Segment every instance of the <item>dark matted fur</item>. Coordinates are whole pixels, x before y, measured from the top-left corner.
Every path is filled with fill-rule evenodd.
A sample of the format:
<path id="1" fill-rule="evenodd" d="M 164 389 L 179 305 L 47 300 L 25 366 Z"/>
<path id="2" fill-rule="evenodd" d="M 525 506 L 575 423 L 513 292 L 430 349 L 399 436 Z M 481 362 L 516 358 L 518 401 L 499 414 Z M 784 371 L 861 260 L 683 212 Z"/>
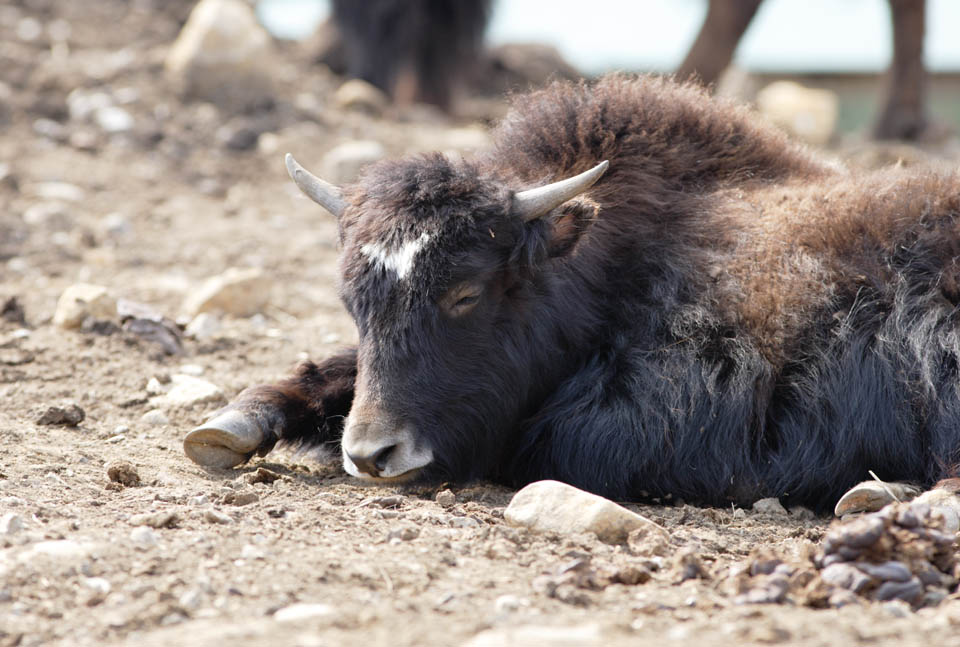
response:
<path id="1" fill-rule="evenodd" d="M 415 423 L 419 440 L 432 446 L 436 460 L 424 476 L 442 479 L 490 478 L 515 485 L 552 477 L 619 500 L 668 495 L 715 504 L 777 496 L 822 509 L 872 470 L 885 479 L 931 483 L 950 473 L 960 448 L 958 298 L 960 179 L 957 174 L 905 169 L 857 173 L 823 162 L 758 120 L 748 109 L 711 99 L 699 89 L 660 79 L 611 76 L 592 84 L 562 84 L 516 99 L 513 110 L 496 132 L 496 148 L 476 163 L 453 162 L 437 154 L 377 164 L 347 193 L 350 205 L 341 220 L 341 294 L 360 331 L 359 354 L 328 359 L 338 370 L 330 381 L 289 380 L 305 410 L 275 428 L 280 439 L 307 444 L 336 440 L 358 367 L 357 389 L 373 389 L 394 420 Z M 512 192 L 582 172 L 607 158 L 609 172 L 584 196 L 527 225 L 510 213 Z M 414 238 L 424 232 L 440 242 L 423 250 L 408 281 L 389 280 L 357 250 L 370 241 Z M 486 287 L 476 308 L 466 316 L 450 319 L 436 305 L 451 285 L 480 278 Z M 250 390 L 238 403 L 273 410 L 293 397 L 268 386 Z"/>

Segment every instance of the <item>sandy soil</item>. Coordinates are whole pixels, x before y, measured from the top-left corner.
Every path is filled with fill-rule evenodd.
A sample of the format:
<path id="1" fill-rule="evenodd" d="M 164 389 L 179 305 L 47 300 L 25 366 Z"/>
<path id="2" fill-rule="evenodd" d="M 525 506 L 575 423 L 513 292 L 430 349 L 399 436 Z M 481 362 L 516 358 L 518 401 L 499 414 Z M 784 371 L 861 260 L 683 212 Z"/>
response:
<path id="1" fill-rule="evenodd" d="M 166 424 L 142 419 L 152 408 L 147 383 L 186 371 L 218 385 L 228 398 L 250 384 L 282 377 L 302 357 L 320 358 L 355 335 L 332 290 L 335 225 L 297 194 L 283 172 L 282 152 L 291 151 L 312 168 L 332 144 L 359 136 L 380 140 L 392 155 L 460 142 L 466 125 L 436 119 L 392 120 L 334 110 L 327 99 L 339 82 L 295 46 L 285 45 L 275 108 L 259 115 L 235 118 L 208 104 L 183 102 L 162 81 L 162 60 L 189 3 L 35 0 L 0 6 L 0 307 L 0 502 L 0 645 L 390 645 L 533 644 L 572 645 L 755 644 L 959 644 L 960 604 L 953 596 L 918 611 L 901 602 L 871 602 L 853 597 L 842 608 L 816 608 L 824 602 L 797 584 L 778 604 L 751 604 L 743 596 L 772 554 L 788 564 L 791 578 L 804 579 L 830 521 L 798 509 L 786 514 L 687 506 L 629 506 L 670 530 L 670 544 L 610 546 L 589 535 L 560 537 L 511 528 L 502 517 L 512 492 L 490 484 L 450 485 L 456 502 L 445 507 L 434 499 L 444 485 L 411 489 L 361 486 L 326 458 L 279 451 L 234 471 L 207 471 L 193 464 L 182 454 L 181 437 L 218 404 L 165 410 Z M 181 355 L 166 355 L 157 344 L 111 324 L 67 332 L 51 324 L 58 296 L 71 283 L 89 282 L 176 319 L 186 295 L 229 267 L 261 267 L 273 282 L 269 305 L 253 318 L 224 318 L 222 332 L 208 341 L 185 339 Z M 135 120 L 132 129 L 113 134 L 67 110 L 70 92 L 103 91 Z M 37 423 L 49 407 L 74 404 L 86 415 L 77 426 Z M 242 127 L 266 133 L 248 150 L 233 150 L 224 143 Z M 111 482 L 107 466 L 121 459 L 130 462 L 140 485 Z M 856 155 L 872 164 L 922 154 L 858 149 Z"/>

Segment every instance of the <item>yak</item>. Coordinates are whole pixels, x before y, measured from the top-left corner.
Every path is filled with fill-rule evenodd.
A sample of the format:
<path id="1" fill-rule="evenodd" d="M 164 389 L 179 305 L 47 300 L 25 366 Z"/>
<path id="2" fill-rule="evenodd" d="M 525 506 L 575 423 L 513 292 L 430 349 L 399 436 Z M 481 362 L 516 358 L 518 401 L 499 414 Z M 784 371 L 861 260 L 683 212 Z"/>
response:
<path id="1" fill-rule="evenodd" d="M 710 97 L 699 87 L 659 77 L 612 75 L 593 82 L 560 83 L 515 99 L 489 151 L 470 161 L 432 153 L 376 163 L 354 185 L 342 189 L 315 177 L 288 155 L 287 168 L 299 188 L 339 219 L 339 296 L 357 326 L 359 344 L 317 363 L 306 362 L 282 382 L 250 387 L 184 439 L 186 454 L 200 464 L 230 468 L 283 442 L 295 446 L 340 445 L 345 472 L 364 480 L 382 482 L 491 480 L 516 487 L 542 478 L 559 480 L 614 499 L 635 501 L 670 496 L 709 505 L 745 504 L 769 496 L 823 510 L 871 472 L 885 480 L 930 485 L 953 474 L 960 450 L 960 180 L 957 172 L 904 168 L 859 172 L 817 156 L 762 121 L 750 108 Z"/>

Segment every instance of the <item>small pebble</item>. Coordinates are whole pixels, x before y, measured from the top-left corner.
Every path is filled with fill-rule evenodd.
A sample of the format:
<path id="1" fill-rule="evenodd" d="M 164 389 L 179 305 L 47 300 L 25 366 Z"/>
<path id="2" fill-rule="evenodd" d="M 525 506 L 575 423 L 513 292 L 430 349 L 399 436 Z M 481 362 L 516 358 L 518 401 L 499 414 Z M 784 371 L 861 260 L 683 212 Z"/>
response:
<path id="1" fill-rule="evenodd" d="M 8 513 L 0 517 L 0 534 L 5 535 L 11 535 L 18 532 L 23 529 L 24 525 L 23 519 L 20 515 L 13 513 Z"/>
<path id="2" fill-rule="evenodd" d="M 451 490 L 446 489 L 437 493 L 434 501 L 442 507 L 449 508 L 456 504 L 456 496 Z"/>
<path id="3" fill-rule="evenodd" d="M 115 460 L 108 463 L 106 467 L 107 476 L 111 482 L 115 482 L 127 487 L 138 486 L 142 482 L 136 467 L 128 461 L 122 460 Z"/>
<path id="4" fill-rule="evenodd" d="M 133 515 L 129 520 L 132 525 L 139 526 L 146 526 L 154 528 L 175 528 L 179 522 L 179 515 L 173 511 L 161 511 L 163 512 L 148 513 Z"/>
<path id="5" fill-rule="evenodd" d="M 158 543 L 156 534 L 151 528 L 144 526 L 140 526 L 131 531 L 130 538 L 138 548 L 145 549 L 155 547 Z"/>
<path id="6" fill-rule="evenodd" d="M 417 538 L 420 533 L 419 528 L 412 526 L 402 526 L 404 527 L 394 529 L 389 532 L 387 538 L 388 540 L 395 539 L 399 539 L 403 541 L 409 541 Z"/>
<path id="7" fill-rule="evenodd" d="M 153 409 L 144 414 L 141 419 L 145 423 L 153 425 L 166 425 L 170 422 L 168 417 L 161 409 Z"/>
<path id="8" fill-rule="evenodd" d="M 232 524 L 233 520 L 230 516 L 211 508 L 204 511 L 204 519 L 212 523 L 225 524 Z"/>
<path id="9" fill-rule="evenodd" d="M 84 410 L 75 404 L 72 403 L 63 407 L 55 406 L 49 407 L 40 417 L 37 421 L 37 424 L 44 425 L 62 425 L 74 427 L 84 420 L 85 416 Z"/>
<path id="10" fill-rule="evenodd" d="M 753 512 L 787 516 L 787 511 L 776 497 L 771 497 L 769 498 L 761 499 L 755 502 L 752 507 Z"/>

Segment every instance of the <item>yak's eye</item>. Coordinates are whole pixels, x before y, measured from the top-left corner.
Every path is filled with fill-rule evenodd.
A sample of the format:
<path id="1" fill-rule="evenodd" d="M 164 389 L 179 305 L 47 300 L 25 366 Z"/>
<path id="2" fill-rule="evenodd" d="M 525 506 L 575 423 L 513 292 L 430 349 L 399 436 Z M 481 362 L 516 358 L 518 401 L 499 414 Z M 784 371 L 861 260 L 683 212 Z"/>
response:
<path id="1" fill-rule="evenodd" d="M 465 282 L 457 285 L 451 288 L 437 303 L 452 316 L 460 316 L 470 311 L 479 301 L 483 291 L 483 284 L 472 282 Z"/>

